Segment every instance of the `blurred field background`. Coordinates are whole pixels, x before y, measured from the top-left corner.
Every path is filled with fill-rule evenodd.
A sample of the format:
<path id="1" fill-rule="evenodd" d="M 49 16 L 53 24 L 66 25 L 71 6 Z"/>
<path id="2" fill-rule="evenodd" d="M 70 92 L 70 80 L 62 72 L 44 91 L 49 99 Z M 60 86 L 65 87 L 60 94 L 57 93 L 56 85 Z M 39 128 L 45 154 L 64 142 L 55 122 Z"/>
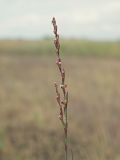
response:
<path id="1" fill-rule="evenodd" d="M 46 38 L 47 39 L 34 41 L 26 40 L 0 40 L 0 160 L 59 160 L 64 159 L 64 146 L 63 142 L 64 136 L 61 124 L 59 121 L 58 116 L 59 109 L 56 103 L 55 96 L 54 81 L 59 81 L 59 76 L 56 68 L 55 61 L 56 57 L 52 39 Z M 61 39 L 61 50 L 63 61 L 67 73 L 66 81 L 68 82 L 69 94 L 69 146 L 73 149 L 74 155 L 74 160 L 120 160 L 120 84 L 120 41 L 95 41 L 85 40 L 65 39 Z M 69 159 L 71 159 L 71 153 L 69 153 Z"/>

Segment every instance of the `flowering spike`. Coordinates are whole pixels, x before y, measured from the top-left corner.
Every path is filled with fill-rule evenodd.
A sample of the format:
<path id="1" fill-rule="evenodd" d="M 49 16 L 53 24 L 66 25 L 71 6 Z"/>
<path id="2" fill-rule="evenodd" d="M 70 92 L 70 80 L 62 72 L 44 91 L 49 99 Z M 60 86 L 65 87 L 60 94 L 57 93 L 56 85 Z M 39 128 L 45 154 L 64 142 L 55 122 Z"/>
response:
<path id="1" fill-rule="evenodd" d="M 60 94 L 58 90 L 58 86 L 55 82 L 54 86 L 55 84 L 56 93 L 57 97 L 56 98 L 57 102 L 59 105 L 59 119 L 60 119 L 62 124 L 63 124 L 65 136 L 65 146 L 66 160 L 67 160 L 67 149 L 68 151 L 67 147 L 68 149 L 67 138 L 68 126 L 67 113 L 68 97 L 68 92 L 66 90 L 67 85 L 65 83 L 65 71 L 63 67 L 62 66 L 62 62 L 60 56 L 60 49 L 59 34 L 57 32 L 58 27 L 57 29 L 57 27 L 55 18 L 53 16 L 52 22 L 54 31 L 53 29 L 53 31 L 55 36 L 54 45 L 56 49 L 56 53 L 57 57 L 56 64 L 58 67 L 60 72 L 61 80 L 60 88 L 61 88 L 63 93 L 62 95 L 63 101 L 61 101 Z M 64 113 L 63 111 L 64 109 Z"/>

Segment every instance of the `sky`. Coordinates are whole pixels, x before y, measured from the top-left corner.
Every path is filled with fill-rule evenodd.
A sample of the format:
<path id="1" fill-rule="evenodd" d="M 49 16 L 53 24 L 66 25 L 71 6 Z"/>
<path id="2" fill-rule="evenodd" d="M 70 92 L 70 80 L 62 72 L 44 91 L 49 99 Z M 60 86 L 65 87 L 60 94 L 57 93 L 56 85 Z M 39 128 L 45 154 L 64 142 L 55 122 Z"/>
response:
<path id="1" fill-rule="evenodd" d="M 0 39 L 5 38 L 10 38 L 15 39 L 13 38 L 30 39 L 38 39 L 42 37 L 52 36 L 52 27 L 51 23 L 52 17 L 56 17 L 57 22 L 60 35 L 67 38 L 82 38 L 102 40 L 120 40 L 120 0 L 0 0 Z"/>

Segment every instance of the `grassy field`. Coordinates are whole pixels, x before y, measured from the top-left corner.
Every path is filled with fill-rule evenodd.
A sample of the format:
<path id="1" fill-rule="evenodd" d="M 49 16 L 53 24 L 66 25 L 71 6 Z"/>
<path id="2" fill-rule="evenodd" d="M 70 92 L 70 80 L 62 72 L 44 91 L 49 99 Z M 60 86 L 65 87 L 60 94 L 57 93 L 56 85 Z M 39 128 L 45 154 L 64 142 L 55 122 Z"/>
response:
<path id="1" fill-rule="evenodd" d="M 55 98 L 54 81 L 58 81 L 59 79 L 55 63 L 55 58 L 54 49 L 52 45 L 52 40 L 32 41 L 5 41 L 1 40 L 0 43 L 0 160 L 59 160 L 64 159 L 64 154 L 63 133 L 61 123 L 59 122 L 58 115 L 59 108 L 57 107 Z M 75 160 L 120 160 L 120 129 L 119 125 L 120 119 L 120 84 L 119 86 L 120 78 L 120 42 L 100 42 L 71 40 L 61 40 L 62 44 L 62 53 L 65 54 L 63 62 L 64 62 L 67 73 L 66 81 L 68 82 L 69 90 L 69 140 L 70 146 L 73 150 Z"/>
<path id="2" fill-rule="evenodd" d="M 71 40 L 65 39 L 61 39 L 61 54 L 71 56 L 84 56 L 105 57 L 120 58 L 120 41 L 113 42 L 93 41 L 87 40 L 83 40 L 69 39 Z M 53 41 L 52 38 L 50 39 L 38 40 L 34 41 L 30 40 L 10 40 L 0 40 L 0 54 L 26 54 L 48 55 L 52 56 L 54 51 Z"/>

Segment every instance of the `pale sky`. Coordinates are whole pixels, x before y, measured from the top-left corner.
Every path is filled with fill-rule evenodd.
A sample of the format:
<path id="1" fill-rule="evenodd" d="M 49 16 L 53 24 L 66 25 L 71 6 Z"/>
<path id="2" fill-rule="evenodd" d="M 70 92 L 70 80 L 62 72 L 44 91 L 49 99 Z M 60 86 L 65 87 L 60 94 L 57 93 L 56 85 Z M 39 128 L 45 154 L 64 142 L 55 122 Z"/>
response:
<path id="1" fill-rule="evenodd" d="M 85 38 L 94 39 L 113 40 L 120 39 L 120 0 L 42 0 L 0 0 L 0 38 L 34 38 L 32 39 L 40 38 L 46 36 L 52 36 L 52 29 L 51 20 L 53 16 L 55 16 L 59 27 L 59 31 L 60 35 L 69 38 Z"/>

